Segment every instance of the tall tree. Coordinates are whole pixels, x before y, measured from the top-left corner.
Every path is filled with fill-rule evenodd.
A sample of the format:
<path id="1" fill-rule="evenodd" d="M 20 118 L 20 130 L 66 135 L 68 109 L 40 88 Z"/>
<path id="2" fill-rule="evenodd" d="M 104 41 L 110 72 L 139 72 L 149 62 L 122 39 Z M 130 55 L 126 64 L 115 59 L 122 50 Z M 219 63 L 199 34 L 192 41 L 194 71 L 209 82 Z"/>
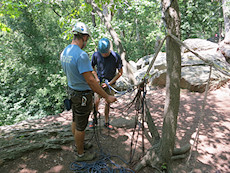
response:
<path id="1" fill-rule="evenodd" d="M 149 150 L 140 163 L 137 165 L 136 170 L 140 170 L 142 166 L 144 166 L 147 164 L 158 167 L 164 165 L 168 172 L 172 172 L 172 163 L 171 159 L 174 153 L 175 141 L 177 125 L 177 118 L 179 110 L 180 96 L 180 90 L 181 68 L 181 52 L 179 44 L 171 37 L 167 35 L 166 42 L 166 53 L 167 65 L 166 88 L 166 100 L 164 110 L 164 116 L 162 133 L 162 137 L 158 144 L 151 150 Z M 180 19 L 179 8 L 177 0 L 161 0 L 163 14 L 163 18 L 166 28 L 167 34 L 172 35 L 180 39 L 181 35 L 180 34 Z"/>
<path id="2" fill-rule="evenodd" d="M 224 19 L 225 32 L 225 36 L 224 40 L 220 43 L 219 48 L 220 51 L 223 55 L 228 63 L 230 64 L 230 0 L 222 0 L 222 4 Z"/>
<path id="3" fill-rule="evenodd" d="M 45 3 L 32 1 L 23 0 L 19 2 L 15 0 L 5 1 L 1 1 L 0 9 L 1 13 L 0 18 L 0 22 L 4 23 L 11 30 L 8 32 L 0 32 L 1 36 L 1 41 L 0 52 L 0 75 L 3 82 L 0 86 L 0 125 L 14 123 L 29 118 L 36 118 L 60 112 L 65 92 L 60 80 L 61 72 L 57 68 L 59 65 L 58 54 L 64 46 L 66 41 L 61 36 L 63 31 L 59 26 L 58 19 L 60 18 Z M 65 79 L 63 79 L 64 83 L 65 85 Z"/>
<path id="4" fill-rule="evenodd" d="M 104 23 L 111 36 L 112 37 L 115 44 L 117 46 L 118 52 L 120 55 L 123 62 L 124 68 L 124 73 L 128 75 L 128 76 L 134 84 L 136 81 L 133 75 L 132 69 L 129 63 L 126 59 L 126 53 L 124 49 L 120 39 L 118 35 L 114 29 L 113 28 L 110 22 L 111 20 L 111 14 L 109 13 L 105 13 L 105 10 L 104 11 L 104 12 L 101 10 L 95 2 L 94 0 L 85 0 L 85 2 L 91 5 L 93 9 L 98 15 L 100 18 Z M 104 5 L 104 9 L 106 9 L 107 9 L 106 4 Z"/>
<path id="5" fill-rule="evenodd" d="M 166 42 L 166 53 L 167 65 L 166 88 L 166 99 L 164 111 L 164 116 L 162 136 L 162 142 L 160 148 L 162 161 L 163 160 L 170 168 L 171 164 L 171 158 L 173 154 L 174 149 L 176 132 L 177 124 L 177 118 L 179 109 L 180 97 L 180 90 L 181 68 L 181 52 L 179 44 L 175 40 L 170 37 L 167 37 Z M 179 8 L 177 0 L 162 0 L 162 8 L 164 16 L 164 19 L 168 34 L 171 34 L 179 38 L 181 37 L 180 32 L 180 19 Z"/>

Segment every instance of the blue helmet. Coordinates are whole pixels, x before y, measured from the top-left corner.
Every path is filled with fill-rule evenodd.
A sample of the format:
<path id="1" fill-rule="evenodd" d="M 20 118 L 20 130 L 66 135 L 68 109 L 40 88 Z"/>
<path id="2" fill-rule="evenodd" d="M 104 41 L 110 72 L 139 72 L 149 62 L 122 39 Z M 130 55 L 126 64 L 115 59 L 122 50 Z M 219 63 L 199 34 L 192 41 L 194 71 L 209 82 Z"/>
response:
<path id="1" fill-rule="evenodd" d="M 110 48 L 110 43 L 108 39 L 107 38 L 103 38 L 99 40 L 98 47 L 98 51 L 101 53 L 105 53 L 109 52 Z"/>

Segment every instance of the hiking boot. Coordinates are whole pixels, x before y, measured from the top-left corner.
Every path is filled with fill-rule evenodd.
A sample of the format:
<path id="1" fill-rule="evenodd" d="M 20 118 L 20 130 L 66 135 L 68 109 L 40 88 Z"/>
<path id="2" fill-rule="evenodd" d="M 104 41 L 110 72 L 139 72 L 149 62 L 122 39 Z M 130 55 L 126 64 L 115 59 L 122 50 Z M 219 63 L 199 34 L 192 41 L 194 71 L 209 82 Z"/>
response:
<path id="1" fill-rule="evenodd" d="M 113 126 L 108 123 L 104 123 L 104 127 L 108 129 L 108 130 L 112 130 L 113 128 Z"/>
<path id="2" fill-rule="evenodd" d="M 93 144 L 89 142 L 88 142 L 84 144 L 84 150 L 87 150 L 93 147 Z M 77 152 L 77 147 L 75 143 L 74 148 L 74 152 Z"/>
<path id="3" fill-rule="evenodd" d="M 87 152 L 89 153 L 85 153 L 81 155 L 76 154 L 75 157 L 76 161 L 80 162 L 84 161 L 88 161 L 93 160 L 96 156 L 94 152 L 93 153 L 91 152 Z"/>

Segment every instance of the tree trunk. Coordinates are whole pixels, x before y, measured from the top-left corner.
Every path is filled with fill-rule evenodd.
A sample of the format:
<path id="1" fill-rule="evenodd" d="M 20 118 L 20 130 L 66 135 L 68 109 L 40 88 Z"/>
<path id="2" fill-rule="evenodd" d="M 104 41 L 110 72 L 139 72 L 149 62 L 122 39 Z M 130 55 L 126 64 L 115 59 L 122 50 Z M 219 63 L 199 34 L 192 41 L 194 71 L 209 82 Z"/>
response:
<path id="1" fill-rule="evenodd" d="M 222 4 L 224 20 L 225 32 L 225 37 L 223 41 L 221 42 L 220 42 L 218 50 L 220 51 L 225 58 L 228 63 L 230 64 L 230 0 L 222 0 Z"/>
<path id="2" fill-rule="evenodd" d="M 180 90 L 181 68 L 181 52 L 179 44 L 175 40 L 170 37 L 167 37 L 166 42 L 166 54 L 167 64 L 166 87 L 166 99 L 164 111 L 164 116 L 162 134 L 162 140 L 160 148 L 160 153 L 162 161 L 167 164 L 168 169 L 171 170 L 171 158 L 173 154 L 174 149 L 176 132 L 177 124 L 177 118 L 179 109 L 180 97 Z M 171 0 L 162 0 L 162 7 L 164 15 L 164 21 L 166 26 L 167 32 L 179 38 L 180 38 L 180 20 L 179 9 L 178 5 L 177 0 L 169 1 Z"/>
<path id="3" fill-rule="evenodd" d="M 118 35 L 114 29 L 113 28 L 110 22 L 109 16 L 105 16 L 98 6 L 97 5 L 93 0 L 85 0 L 85 2 L 91 5 L 93 9 L 97 13 L 100 18 L 104 23 L 107 29 L 112 37 L 115 44 L 117 46 L 118 52 L 121 57 L 123 63 L 123 67 L 124 75 L 128 75 L 127 76 L 131 81 L 131 83 L 136 84 L 136 80 L 133 74 L 132 68 L 130 64 L 126 60 L 126 53 L 122 45 L 121 40 L 120 40 Z"/>
<path id="4" fill-rule="evenodd" d="M 96 21 L 95 16 L 95 12 L 96 11 L 92 10 L 92 14 L 91 12 L 93 26 L 96 27 Z"/>
<path id="5" fill-rule="evenodd" d="M 179 44 L 171 36 L 167 36 L 166 41 L 166 53 L 167 65 L 166 88 L 166 99 L 164 111 L 164 116 L 162 133 L 162 137 L 159 143 L 154 145 L 146 154 L 141 161 L 135 168 L 138 172 L 143 166 L 150 165 L 155 168 L 164 165 L 167 172 L 172 172 L 172 167 L 171 165 L 172 159 L 183 158 L 185 157 L 184 153 L 190 149 L 190 145 L 186 146 L 181 149 L 174 150 L 177 124 L 177 118 L 179 110 L 180 96 L 180 90 L 181 68 L 181 52 Z M 174 35 L 176 37 L 180 39 L 180 20 L 179 9 L 178 5 L 177 0 L 161 0 L 163 13 L 163 19 L 165 23 L 166 29 L 168 34 Z M 155 134 L 151 136 L 156 136 Z"/>
<path id="6" fill-rule="evenodd" d="M 230 0 L 222 0 L 222 4 L 223 12 L 224 20 L 225 32 L 225 36 L 224 40 L 226 44 L 230 44 Z"/>

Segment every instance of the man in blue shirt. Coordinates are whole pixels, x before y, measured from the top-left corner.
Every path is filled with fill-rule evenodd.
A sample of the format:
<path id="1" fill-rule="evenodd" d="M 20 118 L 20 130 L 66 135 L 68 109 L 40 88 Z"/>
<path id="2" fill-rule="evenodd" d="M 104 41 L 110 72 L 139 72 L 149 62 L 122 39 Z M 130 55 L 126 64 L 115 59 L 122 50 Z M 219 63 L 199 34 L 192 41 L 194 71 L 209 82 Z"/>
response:
<path id="1" fill-rule="evenodd" d="M 104 80 L 108 80 L 109 85 L 114 86 L 117 79 L 121 76 L 123 72 L 122 66 L 122 61 L 119 55 L 115 52 L 111 50 L 110 49 L 110 42 L 107 38 L 103 38 L 99 41 L 98 46 L 98 52 L 95 52 L 92 57 L 91 63 L 93 68 L 94 68 L 93 74 L 95 75 L 96 79 L 101 85 L 108 94 L 114 95 L 114 91 L 109 89 L 106 84 Z M 106 102 L 104 111 L 105 117 L 105 122 L 104 126 L 109 129 L 113 129 L 112 125 L 109 122 L 109 113 L 110 103 Z M 95 98 L 95 108 L 97 112 L 100 101 L 100 97 L 96 95 Z M 89 127 L 93 128 L 93 124 L 90 124 Z"/>
<path id="2" fill-rule="evenodd" d="M 87 41 L 90 36 L 88 26 L 81 22 L 77 22 L 74 26 L 72 30 L 74 37 L 71 44 L 66 47 L 62 52 L 60 58 L 62 66 L 67 78 L 70 96 L 71 96 L 73 117 L 72 127 L 72 131 L 75 140 L 75 144 L 77 148 L 76 161 L 82 161 L 91 160 L 95 157 L 95 153 L 84 152 L 84 147 L 87 148 L 84 144 L 85 133 L 85 129 L 88 123 L 88 119 L 92 109 L 93 101 L 93 91 L 97 92 L 101 97 L 105 98 L 106 102 L 111 103 L 116 101 L 116 97 L 109 95 L 103 90 L 95 79 L 92 72 L 93 70 L 87 53 L 82 50 L 86 45 Z"/>

